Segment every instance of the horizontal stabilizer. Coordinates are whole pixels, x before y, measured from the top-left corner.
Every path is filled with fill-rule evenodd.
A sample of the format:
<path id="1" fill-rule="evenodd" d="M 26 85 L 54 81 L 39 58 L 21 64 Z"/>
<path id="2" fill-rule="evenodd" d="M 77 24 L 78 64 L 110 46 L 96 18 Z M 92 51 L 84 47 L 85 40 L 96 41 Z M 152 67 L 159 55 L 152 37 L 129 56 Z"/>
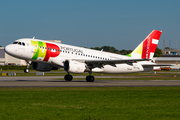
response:
<path id="1" fill-rule="evenodd" d="M 154 63 L 156 64 L 142 64 L 142 66 L 160 66 L 158 67 L 163 66 L 174 66 L 171 64 L 158 64 Z"/>

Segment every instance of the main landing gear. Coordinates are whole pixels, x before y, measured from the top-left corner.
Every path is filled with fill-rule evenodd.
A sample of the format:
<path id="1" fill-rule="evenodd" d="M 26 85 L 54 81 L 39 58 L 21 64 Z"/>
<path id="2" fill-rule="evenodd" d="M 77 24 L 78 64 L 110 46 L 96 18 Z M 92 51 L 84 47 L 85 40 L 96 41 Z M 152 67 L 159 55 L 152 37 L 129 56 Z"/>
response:
<path id="1" fill-rule="evenodd" d="M 68 73 L 68 74 L 64 76 L 64 79 L 67 81 L 72 81 L 73 77 L 73 76 Z"/>
<path id="2" fill-rule="evenodd" d="M 89 82 L 94 82 L 94 78 L 95 80 L 94 76 L 89 76 L 91 75 L 87 76 L 86 77 L 86 81 Z"/>
<path id="3" fill-rule="evenodd" d="M 94 76 L 91 76 L 91 72 L 90 71 L 90 75 L 86 76 L 86 81 L 89 82 L 94 82 L 95 79 Z M 73 76 L 68 73 L 68 74 L 64 76 L 64 79 L 67 81 L 72 81 L 73 77 Z"/>
<path id="4" fill-rule="evenodd" d="M 92 72 L 92 70 L 91 68 L 88 76 L 86 76 L 86 81 L 89 82 L 94 82 L 94 78 L 95 80 L 94 76 L 91 76 Z"/>
<path id="5" fill-rule="evenodd" d="M 24 70 L 25 73 L 29 73 L 29 69 L 31 62 L 30 61 L 26 61 L 26 68 Z"/>

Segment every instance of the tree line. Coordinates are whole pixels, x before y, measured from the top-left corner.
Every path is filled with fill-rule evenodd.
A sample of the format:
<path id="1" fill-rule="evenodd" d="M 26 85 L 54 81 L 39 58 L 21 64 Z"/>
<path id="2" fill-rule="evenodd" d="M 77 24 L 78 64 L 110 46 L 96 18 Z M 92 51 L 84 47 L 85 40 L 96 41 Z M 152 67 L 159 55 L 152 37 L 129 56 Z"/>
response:
<path id="1" fill-rule="evenodd" d="M 126 49 L 119 50 L 114 47 L 108 46 L 103 46 L 101 47 L 91 47 L 90 49 L 98 50 L 102 50 L 106 52 L 109 52 L 123 55 L 127 55 L 131 53 L 133 51 L 131 50 L 124 50 Z M 162 57 L 162 50 L 157 47 L 155 52 L 154 57 Z"/>
<path id="2" fill-rule="evenodd" d="M 106 52 L 117 53 L 117 54 L 126 55 L 132 52 L 132 50 L 124 50 L 126 49 L 119 50 L 114 47 L 108 46 L 104 46 L 100 47 L 93 47 L 95 48 L 91 47 L 90 49 L 98 50 L 102 50 Z"/>

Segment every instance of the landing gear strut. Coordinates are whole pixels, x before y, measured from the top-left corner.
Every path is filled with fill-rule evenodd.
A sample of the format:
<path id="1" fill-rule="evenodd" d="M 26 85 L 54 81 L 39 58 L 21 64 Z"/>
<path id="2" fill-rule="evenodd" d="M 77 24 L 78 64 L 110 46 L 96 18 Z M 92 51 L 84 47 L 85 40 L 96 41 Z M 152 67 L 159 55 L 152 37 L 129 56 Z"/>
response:
<path id="1" fill-rule="evenodd" d="M 29 67 L 31 63 L 30 61 L 26 61 L 26 68 L 24 70 L 25 73 L 29 73 Z"/>
<path id="2" fill-rule="evenodd" d="M 72 81 L 73 77 L 73 76 L 68 73 L 68 74 L 64 76 L 64 79 L 67 81 Z"/>
<path id="3" fill-rule="evenodd" d="M 94 78 L 95 80 L 94 76 L 91 76 L 92 72 L 92 70 L 91 68 L 88 76 L 86 76 L 86 81 L 89 82 L 94 82 Z"/>

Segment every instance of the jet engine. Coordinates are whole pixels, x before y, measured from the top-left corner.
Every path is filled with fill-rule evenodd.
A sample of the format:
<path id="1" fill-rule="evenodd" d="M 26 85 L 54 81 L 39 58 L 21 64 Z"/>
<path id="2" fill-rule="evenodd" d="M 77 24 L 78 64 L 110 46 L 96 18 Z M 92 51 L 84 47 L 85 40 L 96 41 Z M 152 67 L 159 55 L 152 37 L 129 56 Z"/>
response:
<path id="1" fill-rule="evenodd" d="M 75 73 L 84 73 L 84 72 L 86 69 L 85 65 L 86 67 L 85 63 L 78 62 L 76 61 L 70 61 L 66 60 L 64 63 L 64 69 L 66 72 Z"/>
<path id="2" fill-rule="evenodd" d="M 32 65 L 33 69 L 38 71 L 45 72 L 46 71 L 57 70 L 58 68 L 51 65 L 47 64 L 40 63 L 32 62 Z"/>

